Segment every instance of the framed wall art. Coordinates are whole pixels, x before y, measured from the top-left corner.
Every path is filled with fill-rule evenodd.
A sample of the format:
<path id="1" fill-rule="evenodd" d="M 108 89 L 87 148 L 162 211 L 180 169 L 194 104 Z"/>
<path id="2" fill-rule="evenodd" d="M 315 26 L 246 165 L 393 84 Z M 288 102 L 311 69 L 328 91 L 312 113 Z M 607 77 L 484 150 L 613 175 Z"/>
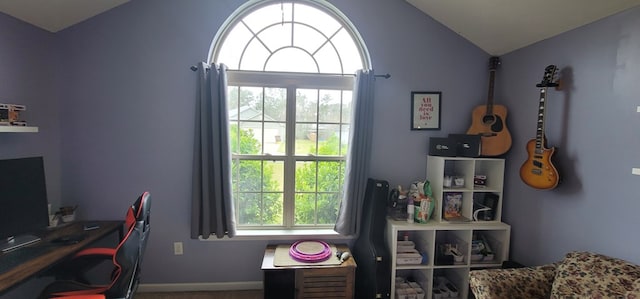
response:
<path id="1" fill-rule="evenodd" d="M 411 92 L 411 130 L 440 130 L 441 105 L 442 93 L 435 91 L 418 91 L 414 92 Z"/>

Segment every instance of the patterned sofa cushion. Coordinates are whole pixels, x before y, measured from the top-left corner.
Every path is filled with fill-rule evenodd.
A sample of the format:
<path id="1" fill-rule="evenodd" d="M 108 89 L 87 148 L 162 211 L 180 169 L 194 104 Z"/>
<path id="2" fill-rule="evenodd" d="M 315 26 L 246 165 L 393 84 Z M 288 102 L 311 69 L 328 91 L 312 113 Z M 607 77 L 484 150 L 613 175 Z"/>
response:
<path id="1" fill-rule="evenodd" d="M 628 291 L 634 290 L 634 281 L 640 279 L 640 266 L 632 264 L 623 260 L 599 254 L 587 252 L 569 252 L 557 267 L 556 274 L 552 287 L 551 294 L 551 298 L 626 298 Z"/>
<path id="2" fill-rule="evenodd" d="M 637 279 L 633 284 L 632 289 L 627 292 L 625 296 L 625 299 L 640 299 L 640 279 Z"/>
<path id="3" fill-rule="evenodd" d="M 536 267 L 532 267 L 509 269 L 493 269 L 475 270 L 470 272 L 470 286 L 474 294 L 476 299 L 503 299 L 526 298 L 530 299 L 537 298 L 549 298 L 553 279 L 555 274 L 556 264 L 550 264 Z"/>

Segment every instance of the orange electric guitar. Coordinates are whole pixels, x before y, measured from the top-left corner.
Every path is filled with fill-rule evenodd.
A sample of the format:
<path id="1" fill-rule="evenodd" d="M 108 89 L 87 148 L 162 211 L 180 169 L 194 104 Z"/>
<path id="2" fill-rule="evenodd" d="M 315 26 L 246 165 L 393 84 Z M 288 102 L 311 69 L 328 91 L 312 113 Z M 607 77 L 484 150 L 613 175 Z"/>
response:
<path id="1" fill-rule="evenodd" d="M 468 129 L 467 134 L 481 136 L 481 156 L 498 156 L 507 152 L 510 148 L 512 144 L 511 136 L 506 126 L 506 122 L 507 110 L 505 106 L 501 105 L 494 105 L 493 100 L 495 74 L 497 66 L 500 62 L 498 57 L 491 57 L 489 64 L 490 75 L 487 105 L 476 107 L 472 112 L 472 123 L 470 128 Z"/>
<path id="2" fill-rule="evenodd" d="M 544 124 L 545 104 L 547 97 L 546 91 L 548 87 L 555 87 L 559 85 L 553 82 L 558 68 L 554 65 L 550 65 L 545 68 L 544 76 L 540 84 L 535 85 L 540 88 L 540 95 L 536 138 L 530 140 L 527 144 L 528 158 L 520 168 L 520 177 L 526 184 L 533 188 L 546 190 L 555 188 L 558 184 L 559 180 L 559 175 L 554 165 L 552 164 L 551 159 L 555 151 L 555 147 L 546 148 L 546 138 L 544 132 Z"/>

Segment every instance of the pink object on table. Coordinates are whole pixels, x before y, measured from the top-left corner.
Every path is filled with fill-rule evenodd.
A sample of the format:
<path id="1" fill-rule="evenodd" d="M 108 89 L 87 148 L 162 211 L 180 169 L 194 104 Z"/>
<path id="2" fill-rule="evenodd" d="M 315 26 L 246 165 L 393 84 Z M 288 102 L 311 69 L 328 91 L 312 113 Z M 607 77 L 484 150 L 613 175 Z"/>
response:
<path id="1" fill-rule="evenodd" d="M 316 262 L 321 262 L 327 260 L 332 254 L 331 248 L 325 241 L 310 240 L 304 241 L 298 241 L 293 244 L 290 248 L 289 253 L 291 257 L 295 260 L 302 262 L 307 262 L 311 263 Z"/>

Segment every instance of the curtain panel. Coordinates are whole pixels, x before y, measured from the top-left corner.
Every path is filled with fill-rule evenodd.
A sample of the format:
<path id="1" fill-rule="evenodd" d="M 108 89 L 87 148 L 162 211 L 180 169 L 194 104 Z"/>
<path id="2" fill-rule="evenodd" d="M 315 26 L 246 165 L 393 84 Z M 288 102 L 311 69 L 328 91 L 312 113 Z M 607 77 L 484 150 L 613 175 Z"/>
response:
<path id="1" fill-rule="evenodd" d="M 347 155 L 346 170 L 343 196 L 334 230 L 342 235 L 350 235 L 357 236 L 360 230 L 360 225 L 362 217 L 362 209 L 366 188 L 366 184 L 369 174 L 369 165 L 371 152 L 373 117 L 373 109 L 375 74 L 373 70 L 360 70 L 356 73 L 356 77 L 353 95 L 353 108 L 351 116 L 352 124 L 350 131 L 350 141 Z"/>
<path id="2" fill-rule="evenodd" d="M 197 87 L 195 123 L 195 135 L 193 173 L 191 238 L 196 239 L 201 236 L 206 239 L 213 235 L 220 239 L 225 236 L 232 237 L 236 235 L 236 224 L 232 194 L 231 171 L 231 159 L 227 105 L 227 73 L 225 64 L 211 65 L 202 62 L 198 64 L 197 72 L 198 76 Z"/>

